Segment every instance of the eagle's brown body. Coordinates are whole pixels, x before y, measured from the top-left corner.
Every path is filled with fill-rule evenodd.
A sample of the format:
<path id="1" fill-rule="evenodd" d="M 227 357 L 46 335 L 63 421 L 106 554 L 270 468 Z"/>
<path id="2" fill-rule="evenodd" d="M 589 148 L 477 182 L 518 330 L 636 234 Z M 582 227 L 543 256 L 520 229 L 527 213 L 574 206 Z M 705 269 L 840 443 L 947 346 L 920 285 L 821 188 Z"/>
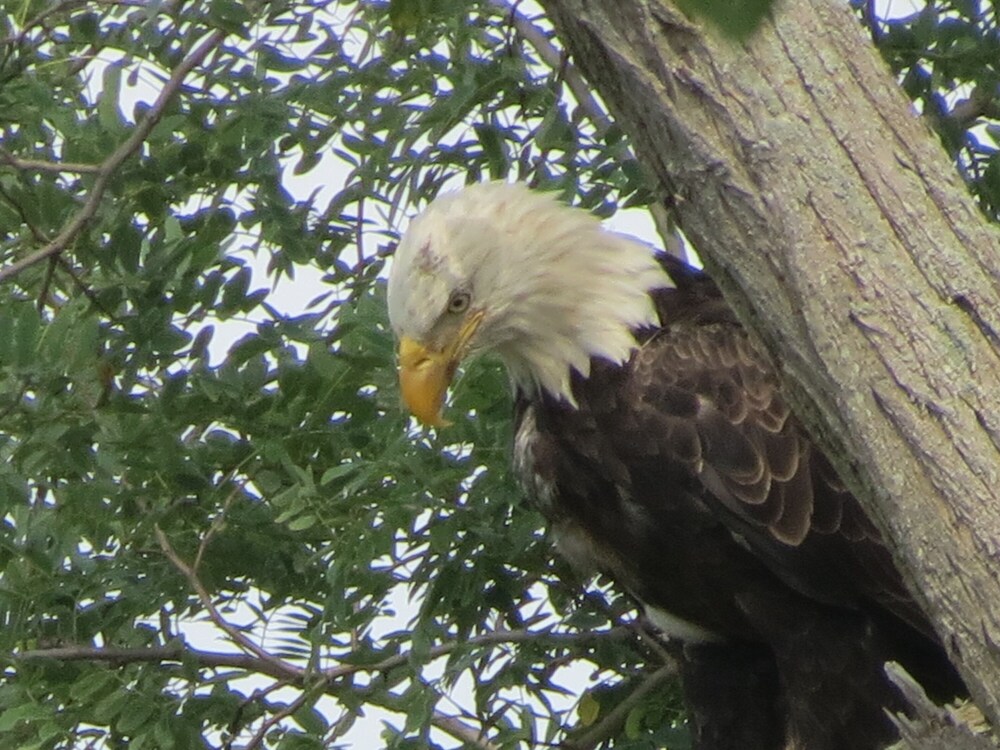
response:
<path id="1" fill-rule="evenodd" d="M 753 345 L 708 277 L 631 239 L 606 230 L 595 217 L 519 184 L 483 183 L 438 198 L 410 224 L 397 249 L 388 286 L 389 316 L 399 342 L 401 392 L 412 413 L 427 425 L 444 426 L 441 411 L 449 383 L 461 361 L 474 351 L 494 351 L 502 358 L 516 390 L 514 468 L 549 524 L 557 546 L 572 562 L 612 577 L 642 603 L 649 619 L 667 634 L 678 656 L 697 750 L 874 750 L 888 745 L 895 733 L 886 713 L 907 708 L 882 671 L 886 659 L 898 660 L 933 695 L 941 699 L 965 691 L 928 622 L 906 590 L 880 535 L 790 411 L 774 369 Z"/>
<path id="2" fill-rule="evenodd" d="M 516 410 L 515 466 L 535 503 L 549 519 L 556 543 L 570 560 L 612 576 L 646 606 L 654 621 L 666 622 L 686 644 L 678 650 L 697 747 L 706 750 L 774 750 L 791 747 L 813 750 L 868 750 L 885 746 L 895 734 L 884 712 L 906 709 L 881 670 L 886 659 L 899 661 L 933 692 L 946 697 L 963 689 L 931 629 L 906 590 L 878 533 L 788 410 L 774 372 L 755 349 L 711 282 L 699 273 L 664 258 L 677 287 L 653 292 L 663 326 L 635 332 L 640 345 L 624 366 L 594 359 L 589 376 L 573 378 L 575 406 L 541 393 L 520 393 Z"/>

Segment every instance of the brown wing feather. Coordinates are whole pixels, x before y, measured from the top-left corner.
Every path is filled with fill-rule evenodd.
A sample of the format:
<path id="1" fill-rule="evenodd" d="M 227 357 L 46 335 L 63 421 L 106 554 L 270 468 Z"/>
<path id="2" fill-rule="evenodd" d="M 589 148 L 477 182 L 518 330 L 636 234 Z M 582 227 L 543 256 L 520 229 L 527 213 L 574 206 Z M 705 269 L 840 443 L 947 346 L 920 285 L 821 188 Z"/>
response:
<path id="1" fill-rule="evenodd" d="M 784 401 L 777 376 L 707 281 L 698 286 L 660 292 L 657 301 L 667 326 L 650 336 L 633 360 L 628 385 L 628 405 L 669 416 L 658 433 L 660 454 L 685 460 L 704 486 L 703 500 L 782 578 L 804 594 L 835 603 L 875 602 L 924 632 L 931 633 L 927 622 L 907 592 L 875 527 L 813 444 Z"/>
<path id="2" fill-rule="evenodd" d="M 673 263 L 667 266 L 678 287 L 655 295 L 664 328 L 637 333 L 642 345 L 627 367 L 595 358 L 588 376 L 573 374 L 575 406 L 540 392 L 517 393 L 515 464 L 532 498 L 547 517 L 556 546 L 576 565 L 608 574 L 653 612 L 670 613 L 666 628 L 689 644 L 680 652 L 693 723 L 720 729 L 720 747 L 786 747 L 786 734 L 816 749 L 875 748 L 891 733 L 882 708 L 896 705 L 881 665 L 894 658 L 944 698 L 965 692 L 919 610 L 909 596 L 878 533 L 788 409 L 774 372 L 757 352 L 707 277 Z M 764 711 L 753 726 L 761 737 L 739 742 L 746 718 L 748 684 Z M 741 687 L 726 700 L 718 694 L 720 681 Z M 770 716 L 765 708 L 781 706 L 788 716 Z M 734 664 L 749 656 L 743 672 Z"/>

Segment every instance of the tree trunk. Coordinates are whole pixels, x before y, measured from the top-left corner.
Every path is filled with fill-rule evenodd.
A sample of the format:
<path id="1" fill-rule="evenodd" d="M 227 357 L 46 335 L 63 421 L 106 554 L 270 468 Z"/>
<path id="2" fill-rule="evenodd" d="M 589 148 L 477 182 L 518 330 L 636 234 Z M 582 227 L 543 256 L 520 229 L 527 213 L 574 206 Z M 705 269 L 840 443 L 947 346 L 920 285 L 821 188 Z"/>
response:
<path id="1" fill-rule="evenodd" d="M 935 624 L 981 708 L 1000 727 L 1000 387 L 1000 232 L 984 220 L 935 136 L 915 113 L 843 0 L 784 0 L 750 41 L 737 44 L 694 22 L 664 0 L 542 0 L 564 44 L 630 136 L 638 156 L 670 194 L 681 225 L 747 325 L 759 336 L 785 378 L 796 408 L 889 540 L 906 580 Z"/>

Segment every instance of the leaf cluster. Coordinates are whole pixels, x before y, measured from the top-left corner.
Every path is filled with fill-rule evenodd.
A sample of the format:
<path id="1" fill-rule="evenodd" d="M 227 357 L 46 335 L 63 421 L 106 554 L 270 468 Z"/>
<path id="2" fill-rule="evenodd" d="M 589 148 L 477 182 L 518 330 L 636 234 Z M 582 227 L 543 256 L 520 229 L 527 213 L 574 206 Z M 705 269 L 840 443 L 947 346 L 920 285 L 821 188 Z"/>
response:
<path id="1" fill-rule="evenodd" d="M 995 220 L 1000 218 L 1000 36 L 997 6 L 993 0 L 930 0 L 912 15 L 890 19 L 875 18 L 864 12 L 877 46 L 899 77 L 904 90 L 936 130 L 943 144 L 958 166 L 970 189 L 986 214 Z"/>
<path id="2" fill-rule="evenodd" d="M 27 1 L 0 13 L 0 282 L 0 655 L 0 745 L 14 747 L 327 747 L 343 741 L 357 717 L 377 707 L 404 717 L 384 726 L 386 747 L 436 747 L 442 742 L 510 747 L 560 739 L 577 722 L 560 671 L 577 662 L 607 686 L 634 684 L 646 663 L 663 662 L 628 621 L 630 604 L 603 588 L 581 598 L 579 580 L 552 559 L 538 516 L 523 506 L 507 472 L 509 402 L 504 374 L 490 362 L 469 369 L 454 411 L 464 416 L 446 438 L 420 434 L 399 408 L 380 274 L 404 206 L 427 200 L 450 179 L 521 178 L 561 190 L 600 212 L 649 199 L 642 176 L 615 128 L 594 127 L 566 90 L 562 70 L 545 65 L 515 26 L 512 11 L 484 2 L 426 3 L 415 22 L 400 3 L 204 2 L 53 4 Z M 290 311 L 281 297 L 293 286 L 314 289 Z M 537 39 L 551 46 L 551 33 L 540 24 Z"/>

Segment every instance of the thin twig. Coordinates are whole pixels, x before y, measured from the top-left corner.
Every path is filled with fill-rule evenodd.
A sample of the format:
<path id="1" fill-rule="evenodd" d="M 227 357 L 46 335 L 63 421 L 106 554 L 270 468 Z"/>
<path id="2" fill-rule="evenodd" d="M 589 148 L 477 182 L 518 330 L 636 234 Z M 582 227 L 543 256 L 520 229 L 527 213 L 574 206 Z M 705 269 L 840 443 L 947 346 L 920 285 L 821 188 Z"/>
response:
<path id="1" fill-rule="evenodd" d="M 94 307 L 102 313 L 110 320 L 114 322 L 118 322 L 119 318 L 115 313 L 107 308 L 100 300 L 92 289 L 81 279 L 76 271 L 69 262 L 62 256 L 60 255 L 55 257 L 58 264 L 69 276 L 72 282 L 77 288 L 90 302 Z"/>
<path id="2" fill-rule="evenodd" d="M 15 156 L 5 149 L 0 148 L 0 163 L 6 164 L 20 171 L 29 171 L 59 173 L 98 174 L 101 170 L 101 165 L 93 164 L 69 162 L 51 162 L 39 160 L 23 159 Z"/>
<path id="3" fill-rule="evenodd" d="M 666 649 L 660 635 L 655 630 L 644 615 L 637 620 L 629 623 L 629 627 L 638 635 L 640 640 L 649 648 L 653 651 L 664 665 L 675 665 L 675 659 Z"/>
<path id="4" fill-rule="evenodd" d="M 480 750 L 499 750 L 499 746 L 489 741 L 480 730 L 466 723 L 457 717 L 446 714 L 438 710 L 434 710 L 430 716 L 429 723 L 433 726 L 461 741 Z M 406 715 L 410 712 L 410 707 L 406 699 L 402 696 L 389 693 L 385 693 L 377 696 L 372 696 L 372 703 L 385 709 Z M 421 686 L 435 695 L 438 700 L 442 696 L 428 684 L 421 682 Z"/>
<path id="5" fill-rule="evenodd" d="M 29 32 L 36 26 L 42 26 L 49 18 L 65 11 L 70 11 L 77 7 L 95 6 L 112 8 L 117 7 L 132 7 L 146 9 L 163 7 L 159 4 L 154 4 L 144 0 L 66 0 L 65 2 L 57 3 L 47 8 L 29 20 L 18 33 L 6 37 L 0 40 L 0 46 L 8 46 L 23 43 Z M 175 3 L 168 3 L 166 11 Z"/>
<path id="6" fill-rule="evenodd" d="M 225 519 L 229 509 L 233 501 L 238 494 L 243 491 L 245 487 L 245 483 L 239 482 L 227 496 L 224 501 L 220 511 L 213 520 L 209 528 L 204 535 L 199 545 L 194 561 L 191 566 L 193 571 L 197 572 L 200 568 L 205 551 L 212 540 L 225 523 Z M 241 467 L 248 459 L 243 459 L 245 460 L 230 473 L 230 480 L 233 473 Z"/>
<path id="7" fill-rule="evenodd" d="M 611 710 L 604 718 L 576 737 L 563 743 L 562 747 L 568 750 L 590 750 L 615 734 L 627 718 L 629 713 L 643 698 L 669 678 L 676 676 L 677 672 L 673 665 L 666 665 L 658 669 L 642 681 L 639 686 L 620 703 Z"/>
<path id="8" fill-rule="evenodd" d="M 28 228 L 36 242 L 44 243 L 49 242 L 49 237 L 33 222 L 22 204 L 14 198 L 6 188 L 0 186 L 0 194 L 17 213 L 22 223 Z"/>
<path id="9" fill-rule="evenodd" d="M 493 0 L 492 4 L 497 8 L 507 13 L 516 30 L 536 51 L 544 63 L 554 70 L 561 70 L 563 78 L 579 105 L 593 125 L 598 136 L 603 136 L 613 123 L 604 108 L 593 95 L 589 86 L 576 68 L 568 63 L 564 53 L 555 46 L 541 30 L 509 3 L 502 0 Z"/>
<path id="10" fill-rule="evenodd" d="M 624 626 L 594 633 L 566 634 L 547 632 L 533 632 L 526 630 L 500 630 L 479 635 L 461 642 L 455 641 L 444 643 L 428 650 L 426 660 L 431 661 L 449 654 L 458 648 L 513 643 L 547 641 L 569 645 L 630 637 L 635 632 L 631 627 Z M 351 664 L 329 669 L 322 672 L 327 681 L 331 681 L 361 672 L 368 673 L 386 672 L 410 662 L 412 657 L 408 652 L 387 658 L 374 664 L 358 665 Z"/>
<path id="11" fill-rule="evenodd" d="M 314 689 L 307 688 L 302 690 L 300 694 L 296 699 L 264 721 L 261 727 L 244 747 L 244 750 L 252 750 L 262 746 L 267 733 L 275 726 L 283 720 L 289 717 L 301 708 L 313 695 Z"/>
<path id="12" fill-rule="evenodd" d="M 143 119 L 137 124 L 128 138 L 102 163 L 86 200 L 79 210 L 71 217 L 56 237 L 38 251 L 0 270 L 0 283 L 14 276 L 23 270 L 65 250 L 97 213 L 104 194 L 123 163 L 138 151 L 162 116 L 187 75 L 207 57 L 226 37 L 227 33 L 220 29 L 209 34 L 195 50 L 177 66 Z"/>
<path id="13" fill-rule="evenodd" d="M 192 663 L 205 668 L 216 668 L 225 667 L 261 673 L 286 682 L 299 682 L 302 673 L 295 668 L 280 661 L 267 661 L 248 654 L 203 651 L 191 648 L 181 643 L 171 643 L 163 646 L 139 647 L 99 647 L 76 645 L 24 651 L 9 655 L 13 661 L 24 661 L 40 659 L 49 659 L 67 662 L 71 661 L 102 662 L 114 664 L 175 662 L 180 663 Z"/>
<path id="14" fill-rule="evenodd" d="M 44 311 L 47 303 L 52 282 L 57 265 L 56 261 L 58 256 L 50 258 L 36 304 L 36 308 L 40 316 Z"/>
<path id="15" fill-rule="evenodd" d="M 186 578 L 214 623 L 229 636 L 233 643 L 262 660 L 271 664 L 285 675 L 297 675 L 300 679 L 306 671 L 289 663 L 273 655 L 250 639 L 225 619 L 218 610 L 210 594 L 204 587 L 194 569 L 190 566 L 176 553 L 162 529 L 156 524 L 154 531 L 162 551 L 169 560 Z"/>
<path id="16" fill-rule="evenodd" d="M 74 6 L 83 4 L 83 0 L 66 0 L 65 2 L 57 3 L 45 9 L 27 21 L 24 25 L 20 32 L 6 37 L 0 41 L 0 45 L 6 47 L 23 43 L 26 38 L 28 33 L 36 26 L 42 26 L 49 17 L 64 11 L 71 10 Z"/>
<path id="17" fill-rule="evenodd" d="M 362 192 L 357 202 L 357 215 L 355 225 L 355 244 L 358 260 L 356 267 L 359 275 L 364 268 L 365 264 L 364 237 L 364 219 L 365 197 L 364 192 Z"/>
<path id="18" fill-rule="evenodd" d="M 223 746 L 223 750 L 232 750 L 234 743 L 239 739 L 242 726 L 239 721 L 247 707 L 257 703 L 266 711 L 272 709 L 267 697 L 277 691 L 290 686 L 291 682 L 278 680 L 266 687 L 256 689 L 241 702 L 228 726 L 230 736 Z"/>

